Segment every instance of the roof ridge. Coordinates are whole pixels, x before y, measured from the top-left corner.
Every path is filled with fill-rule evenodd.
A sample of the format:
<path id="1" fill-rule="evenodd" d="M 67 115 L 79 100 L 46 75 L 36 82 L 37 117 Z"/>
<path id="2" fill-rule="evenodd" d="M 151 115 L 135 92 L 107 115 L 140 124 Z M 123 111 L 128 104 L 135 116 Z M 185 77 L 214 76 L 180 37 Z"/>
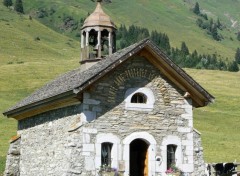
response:
<path id="1" fill-rule="evenodd" d="M 11 111 L 42 101 L 46 99 L 54 97 L 66 92 L 77 89 L 90 80 L 98 74 L 98 72 L 102 72 L 102 70 L 106 69 L 112 66 L 119 59 L 123 57 L 126 57 L 129 52 L 131 52 L 140 45 L 145 43 L 145 42 L 150 39 L 146 38 L 125 48 L 114 53 L 101 60 L 96 64 L 86 70 L 81 70 L 81 68 L 80 67 L 61 74 L 41 87 L 37 89 L 28 96 L 17 103 L 6 111 L 3 113 L 5 114 Z M 64 83 L 65 87 L 61 85 L 63 85 Z"/>

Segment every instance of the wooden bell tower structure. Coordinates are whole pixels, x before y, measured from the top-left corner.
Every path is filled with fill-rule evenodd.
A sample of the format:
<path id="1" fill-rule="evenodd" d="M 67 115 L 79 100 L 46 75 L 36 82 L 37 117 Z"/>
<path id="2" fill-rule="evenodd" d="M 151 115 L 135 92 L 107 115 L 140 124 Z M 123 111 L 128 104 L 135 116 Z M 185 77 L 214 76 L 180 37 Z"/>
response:
<path id="1" fill-rule="evenodd" d="M 115 25 L 107 14 L 105 14 L 101 6 L 101 0 L 97 0 L 97 4 L 96 8 L 92 14 L 86 18 L 83 25 L 81 29 L 81 58 L 80 62 L 81 66 L 83 69 L 87 69 L 103 58 L 108 55 L 110 55 L 115 52 L 116 48 L 116 27 Z"/>

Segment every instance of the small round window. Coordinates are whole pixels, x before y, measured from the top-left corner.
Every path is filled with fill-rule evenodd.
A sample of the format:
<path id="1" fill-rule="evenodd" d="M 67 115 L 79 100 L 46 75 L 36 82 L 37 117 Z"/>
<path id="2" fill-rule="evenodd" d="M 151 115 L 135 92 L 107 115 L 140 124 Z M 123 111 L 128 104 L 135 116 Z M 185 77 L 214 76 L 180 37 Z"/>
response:
<path id="1" fill-rule="evenodd" d="M 133 95 L 131 99 L 131 103 L 139 103 L 146 104 L 147 102 L 147 98 L 145 94 L 141 93 L 137 93 Z"/>

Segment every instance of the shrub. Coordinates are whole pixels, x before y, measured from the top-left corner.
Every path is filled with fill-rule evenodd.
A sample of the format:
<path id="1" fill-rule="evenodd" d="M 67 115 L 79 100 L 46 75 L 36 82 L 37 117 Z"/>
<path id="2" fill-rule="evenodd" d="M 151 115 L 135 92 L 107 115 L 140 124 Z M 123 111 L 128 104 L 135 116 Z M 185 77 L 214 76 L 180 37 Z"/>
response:
<path id="1" fill-rule="evenodd" d="M 7 7 L 9 7 L 13 5 L 12 0 L 3 0 L 3 5 Z"/>
<path id="2" fill-rule="evenodd" d="M 16 0 L 14 9 L 16 9 L 14 10 L 20 13 L 24 13 L 23 5 L 22 0 Z"/>

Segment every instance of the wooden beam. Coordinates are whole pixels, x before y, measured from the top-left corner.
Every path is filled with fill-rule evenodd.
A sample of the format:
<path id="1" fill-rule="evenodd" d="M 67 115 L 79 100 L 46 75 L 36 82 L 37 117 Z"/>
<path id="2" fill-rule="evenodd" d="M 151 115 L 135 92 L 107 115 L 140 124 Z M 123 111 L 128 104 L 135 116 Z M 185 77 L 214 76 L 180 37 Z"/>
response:
<path id="1" fill-rule="evenodd" d="M 78 104 L 80 104 L 80 101 L 76 98 L 69 98 L 71 99 L 67 99 L 61 100 L 47 104 L 45 104 L 41 106 L 37 106 L 29 110 L 29 108 L 27 111 L 16 114 L 10 117 L 17 119 L 15 120 L 20 120 L 37 115 L 45 112 L 61 108 Z"/>

